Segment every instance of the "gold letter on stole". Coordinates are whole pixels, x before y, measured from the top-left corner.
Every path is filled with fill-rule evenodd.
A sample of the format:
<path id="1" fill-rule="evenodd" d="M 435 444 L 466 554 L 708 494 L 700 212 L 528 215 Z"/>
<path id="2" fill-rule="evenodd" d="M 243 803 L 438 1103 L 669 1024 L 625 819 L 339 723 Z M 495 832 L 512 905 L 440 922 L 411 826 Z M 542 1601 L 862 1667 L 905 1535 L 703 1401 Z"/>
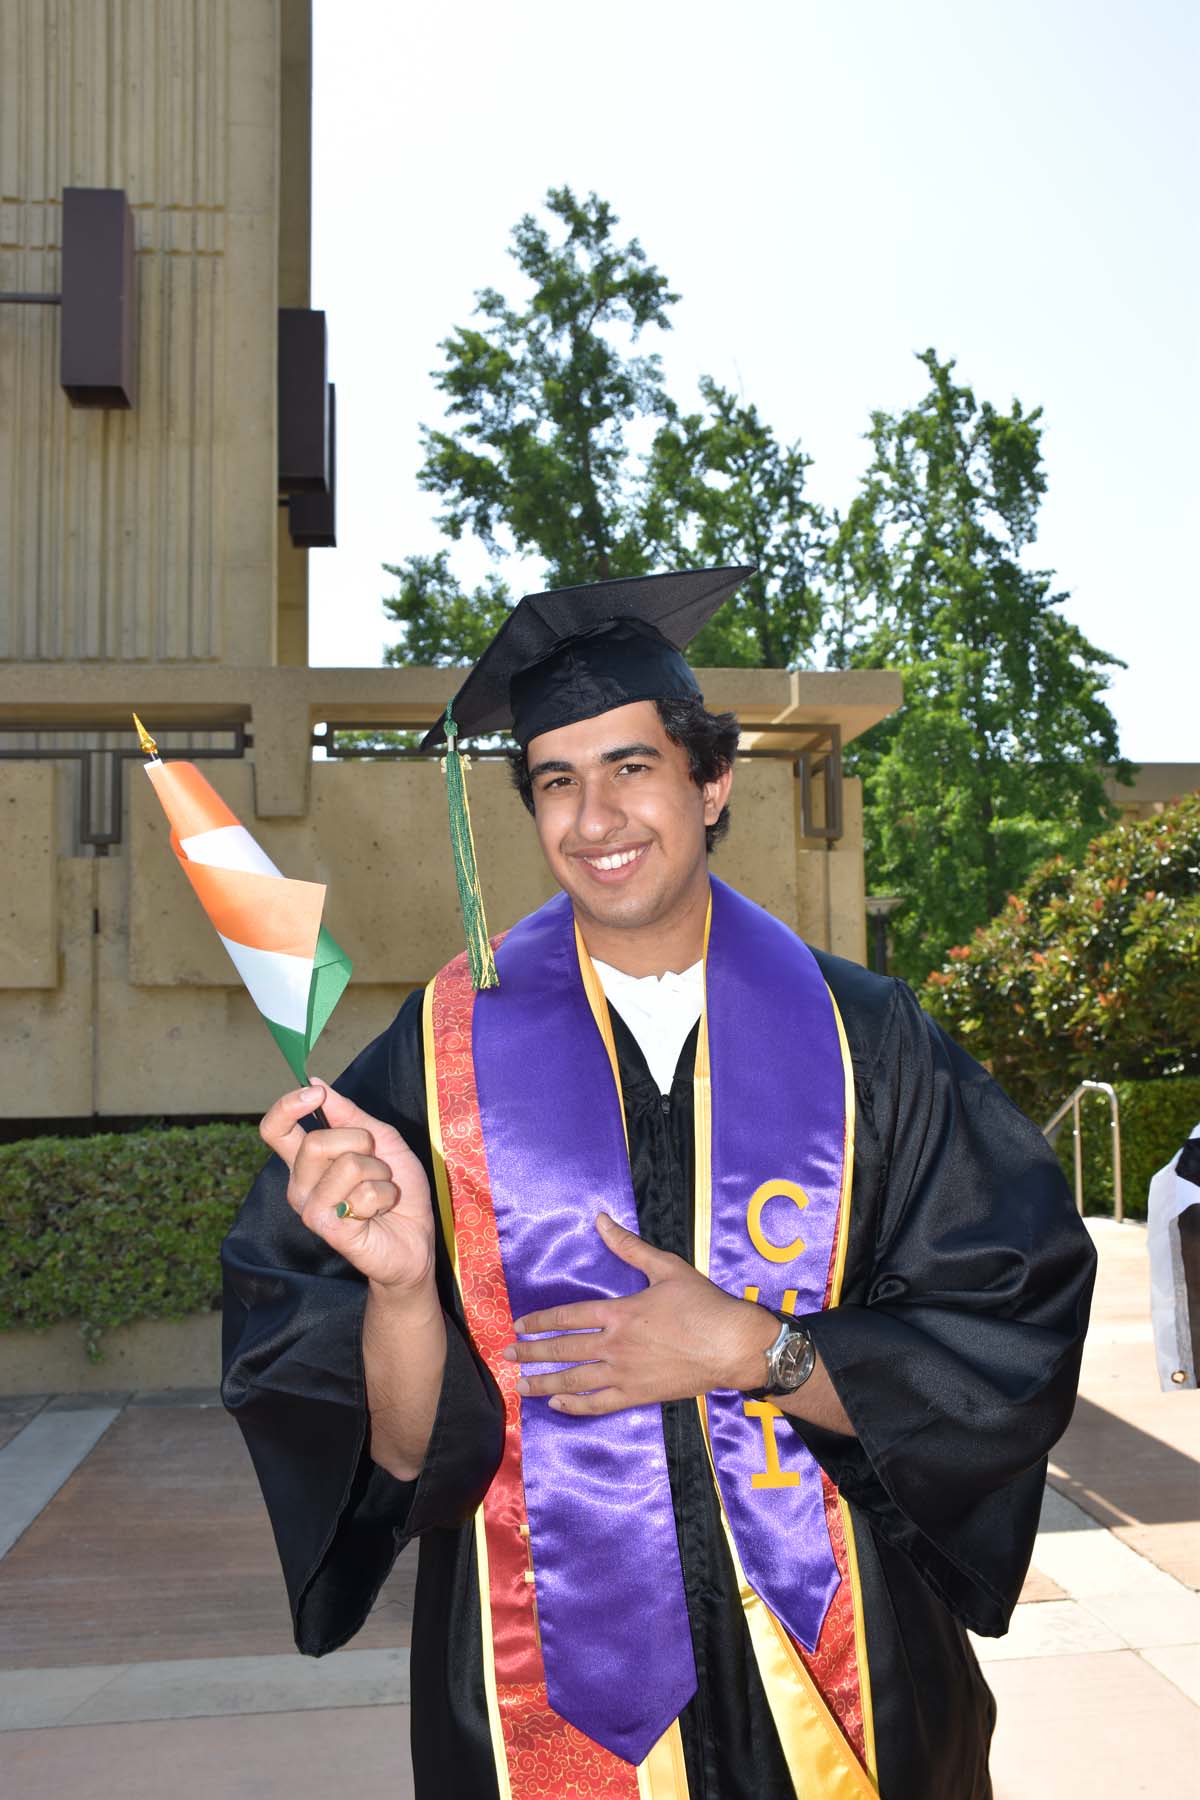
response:
<path id="1" fill-rule="evenodd" d="M 803 1253 L 805 1247 L 803 1239 L 798 1237 L 788 1246 L 779 1246 L 771 1242 L 765 1235 L 762 1224 L 762 1215 L 766 1205 L 774 1197 L 788 1198 L 802 1211 L 808 1204 L 808 1198 L 803 1189 L 796 1183 L 784 1178 L 775 1178 L 762 1183 L 751 1196 L 747 1213 L 747 1230 L 754 1248 L 766 1260 L 777 1263 L 786 1263 Z"/>
<path id="2" fill-rule="evenodd" d="M 758 1419 L 762 1426 L 767 1467 L 763 1472 L 754 1472 L 751 1477 L 751 1484 L 754 1489 L 791 1487 L 801 1484 L 799 1471 L 786 1471 L 781 1467 L 774 1425 L 784 1415 L 769 1401 L 746 1400 L 743 1404 L 745 1417 Z"/>

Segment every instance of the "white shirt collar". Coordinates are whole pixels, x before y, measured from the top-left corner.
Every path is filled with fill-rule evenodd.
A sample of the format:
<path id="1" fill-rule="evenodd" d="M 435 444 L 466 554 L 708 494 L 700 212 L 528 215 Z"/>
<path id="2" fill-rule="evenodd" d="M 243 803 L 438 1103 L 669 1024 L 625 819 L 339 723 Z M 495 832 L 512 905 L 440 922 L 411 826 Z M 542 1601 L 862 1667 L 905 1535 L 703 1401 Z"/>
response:
<path id="1" fill-rule="evenodd" d="M 670 1092 L 682 1046 L 699 1018 L 703 1002 L 703 961 L 698 961 L 682 972 L 669 971 L 661 976 L 635 977 L 593 958 L 593 965 L 608 1000 L 632 1033 L 662 1094 Z"/>

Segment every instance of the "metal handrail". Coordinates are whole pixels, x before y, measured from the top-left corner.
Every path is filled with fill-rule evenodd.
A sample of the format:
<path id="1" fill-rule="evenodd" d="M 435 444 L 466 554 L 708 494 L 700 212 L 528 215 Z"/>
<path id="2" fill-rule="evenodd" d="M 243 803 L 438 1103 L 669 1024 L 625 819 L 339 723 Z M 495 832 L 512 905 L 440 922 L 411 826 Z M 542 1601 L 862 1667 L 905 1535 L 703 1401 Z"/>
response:
<path id="1" fill-rule="evenodd" d="M 1043 1135 L 1053 1142 L 1068 1110 L 1073 1113 L 1073 1145 L 1076 1207 L 1082 1217 L 1083 1211 L 1082 1154 L 1080 1130 L 1080 1107 L 1083 1096 L 1090 1091 L 1108 1095 L 1111 1115 L 1111 1146 L 1115 1221 L 1120 1224 L 1124 1218 L 1119 1113 L 1119 1102 L 1114 1087 L 1107 1082 L 1084 1080 L 1062 1103 L 1043 1128 Z"/>

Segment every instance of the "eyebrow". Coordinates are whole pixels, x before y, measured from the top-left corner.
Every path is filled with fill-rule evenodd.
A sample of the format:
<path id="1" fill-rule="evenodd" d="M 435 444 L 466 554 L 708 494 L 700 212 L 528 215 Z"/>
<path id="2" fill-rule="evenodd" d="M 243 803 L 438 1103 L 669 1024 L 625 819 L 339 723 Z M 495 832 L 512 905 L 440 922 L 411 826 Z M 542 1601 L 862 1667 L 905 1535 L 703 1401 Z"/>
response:
<path id="1" fill-rule="evenodd" d="M 653 746 L 645 743 L 633 743 L 600 753 L 599 761 L 606 765 L 622 762 L 635 756 L 661 760 L 661 751 Z M 530 769 L 528 778 L 531 782 L 546 774 L 555 773 L 573 773 L 576 766 L 565 760 L 544 760 Z"/>

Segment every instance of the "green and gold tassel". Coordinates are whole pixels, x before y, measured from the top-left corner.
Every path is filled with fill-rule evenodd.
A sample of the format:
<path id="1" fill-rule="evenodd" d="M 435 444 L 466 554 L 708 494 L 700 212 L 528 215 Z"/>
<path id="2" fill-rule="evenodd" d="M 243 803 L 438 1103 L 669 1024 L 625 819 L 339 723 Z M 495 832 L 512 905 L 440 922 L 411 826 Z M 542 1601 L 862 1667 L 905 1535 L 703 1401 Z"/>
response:
<path id="1" fill-rule="evenodd" d="M 452 700 L 447 706 L 444 721 L 447 749 L 442 766 L 446 777 L 450 832 L 455 872 L 473 987 L 478 989 L 499 987 L 499 979 L 488 934 L 470 818 L 465 776 L 470 760 L 458 750 Z"/>

